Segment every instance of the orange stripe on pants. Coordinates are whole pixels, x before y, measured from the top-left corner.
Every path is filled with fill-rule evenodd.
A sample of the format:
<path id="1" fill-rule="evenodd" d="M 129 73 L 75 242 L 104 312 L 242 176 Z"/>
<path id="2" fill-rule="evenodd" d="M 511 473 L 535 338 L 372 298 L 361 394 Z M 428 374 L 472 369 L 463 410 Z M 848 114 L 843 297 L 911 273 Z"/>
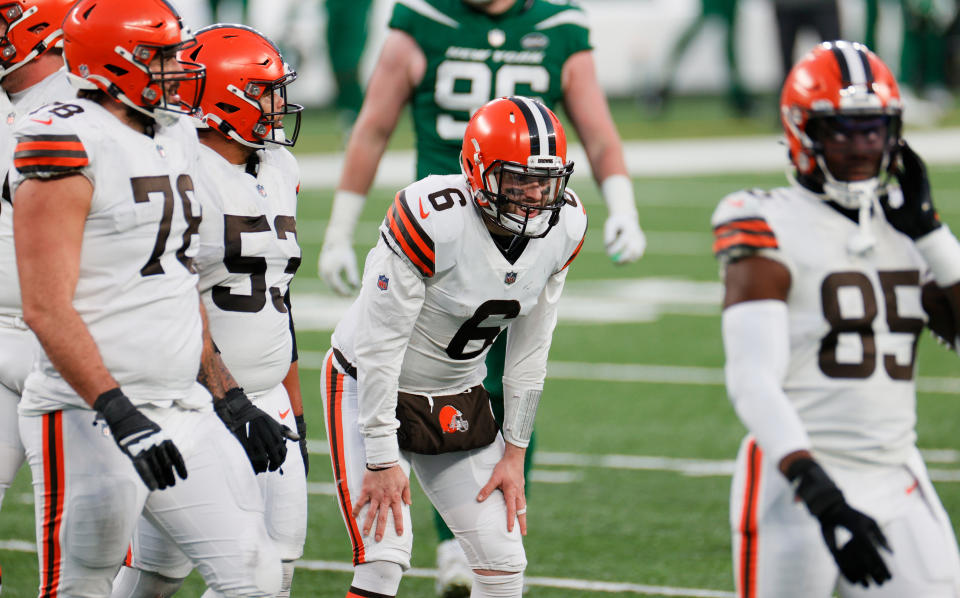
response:
<path id="1" fill-rule="evenodd" d="M 60 541 L 60 533 L 62 521 L 65 489 L 63 438 L 62 429 L 62 411 L 56 411 L 42 416 L 43 459 L 44 479 L 43 512 L 41 546 L 40 578 L 41 582 L 39 594 L 40 598 L 53 598 L 59 595 L 58 591 L 61 578 L 62 559 Z"/>
<path id="2" fill-rule="evenodd" d="M 741 537 L 739 579 L 740 598 L 756 598 L 757 538 L 757 512 L 761 471 L 762 453 L 755 440 L 751 440 L 747 448 L 747 479 L 740 526 Z"/>
<path id="3" fill-rule="evenodd" d="M 341 507 L 352 545 L 354 566 L 365 562 L 365 552 L 361 535 L 357 522 L 352 513 L 353 508 L 348 485 L 342 422 L 342 396 L 344 376 L 333 367 L 333 356 L 331 352 L 324 367 L 324 375 L 326 380 L 328 405 L 327 404 L 328 437 L 331 449 L 331 461 Z"/>

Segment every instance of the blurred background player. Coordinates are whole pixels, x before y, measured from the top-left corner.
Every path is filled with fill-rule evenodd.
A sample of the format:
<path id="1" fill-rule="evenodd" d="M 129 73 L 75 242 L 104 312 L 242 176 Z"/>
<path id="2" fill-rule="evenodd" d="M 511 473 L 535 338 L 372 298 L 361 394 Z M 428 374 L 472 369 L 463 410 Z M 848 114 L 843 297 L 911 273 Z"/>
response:
<path id="1" fill-rule="evenodd" d="M 301 557 L 306 533 L 306 425 L 303 415 L 289 287 L 302 258 L 296 237 L 296 211 L 299 171 L 295 157 L 286 149 L 296 142 L 302 106 L 287 103 L 286 88 L 296 77 L 274 44 L 259 33 L 243 25 L 215 25 L 196 32 L 197 46 L 185 50 L 181 58 L 206 66 L 206 84 L 200 107 L 202 120 L 209 128 L 200 129 L 200 173 L 196 185 L 204 216 L 199 229 L 199 252 L 195 261 L 212 338 L 227 367 L 256 406 L 276 420 L 298 430 L 302 452 L 288 453 L 281 470 L 263 471 L 257 477 L 265 506 L 267 531 L 278 547 L 283 565 L 283 580 L 279 596 L 290 596 L 295 560 Z M 132 544 L 131 568 L 123 568 L 114 587 L 114 597 L 142 598 L 172 595 L 193 568 L 191 560 L 143 516 Z M 289 139 L 284 134 L 283 118 L 291 117 Z"/>
<path id="2" fill-rule="evenodd" d="M 742 441 L 733 482 L 730 514 L 737 595 L 815 598 L 862 596 L 911 596 L 949 597 L 960 593 L 960 557 L 951 523 L 934 489 L 916 443 L 915 346 L 925 323 L 956 348 L 960 309 L 960 243 L 936 215 L 923 162 L 900 138 L 902 104 L 895 79 L 884 63 L 861 44 L 839 41 L 821 44 L 796 64 L 785 82 L 781 98 L 782 121 L 795 171 L 788 188 L 733 193 L 722 201 L 714 214 L 715 252 L 724 271 L 725 293 L 722 323 L 728 394 L 750 434 Z M 900 186 L 887 184 L 892 172 Z"/>
<path id="3" fill-rule="evenodd" d="M 3 179 L 12 165 L 15 141 L 12 130 L 13 124 L 37 108 L 55 100 L 65 100 L 75 97 L 76 90 L 69 84 L 64 67 L 61 49 L 55 47 L 62 37 L 61 23 L 75 0 L 20 0 L 3 6 L 0 10 L 0 27 L 4 31 L 0 43 L 0 85 L 4 93 L 0 95 L 0 127 L 4 127 L 0 144 Z M 32 366 L 40 346 L 23 321 L 14 247 L 12 201 L 7 191 L 0 201 L 0 346 L 4 355 L 0 362 L 0 503 L 25 458 L 18 428 L 17 407 L 26 377 Z"/>
<path id="4" fill-rule="evenodd" d="M 813 30 L 820 41 L 841 39 L 839 9 L 837 0 L 773 0 L 778 31 L 779 46 L 782 69 L 782 75 L 785 80 L 793 65 L 798 35 L 808 29 Z"/>
<path id="5" fill-rule="evenodd" d="M 566 137 L 557 117 L 537 101 L 516 96 L 492 101 L 479 109 L 468 123 L 462 145 L 462 174 L 430 176 L 400 190 L 380 229 L 380 242 L 367 256 L 361 293 L 335 328 L 325 362 L 322 387 L 330 448 L 340 506 L 353 546 L 354 578 L 347 598 L 387 598 L 396 596 L 403 570 L 409 569 L 412 546 L 409 473 L 412 466 L 427 496 L 459 539 L 473 573 L 472 597 L 520 597 L 526 560 L 521 537 L 527 530 L 523 465 L 546 372 L 547 357 L 557 319 L 557 306 L 569 266 L 581 248 L 586 229 L 586 213 L 580 201 L 564 188 L 574 166 L 566 160 Z M 501 437 L 483 386 L 483 360 L 494 339 L 506 329 L 505 408 Z"/>
<path id="6" fill-rule="evenodd" d="M 417 177 L 460 172 L 456 159 L 466 124 L 473 112 L 492 98 L 515 94 L 539 97 L 549 108 L 562 104 L 582 142 L 609 211 L 603 236 L 610 259 L 617 263 L 629 263 L 641 257 L 647 243 L 639 225 L 632 184 L 627 174 L 621 143 L 596 76 L 585 15 L 579 7 L 540 0 L 432 0 L 428 2 L 401 2 L 394 6 L 389 33 L 366 92 L 364 104 L 346 149 L 345 160 L 320 258 L 319 272 L 330 287 L 342 295 L 355 291 L 358 281 L 353 239 L 358 220 L 381 157 L 405 104 L 411 103 L 416 137 Z M 449 530 L 437 517 L 438 532 L 442 543 L 438 550 L 439 588 L 457 584 L 463 592 L 471 579 Z M 498 416 L 502 411 L 503 338 L 491 350 L 487 363 L 488 377 L 485 383 Z M 528 453 L 528 468 L 532 458 L 532 448 Z"/>
<path id="7" fill-rule="evenodd" d="M 280 590 L 281 561 L 264 524 L 262 499 L 242 449 L 212 412 L 210 394 L 197 384 L 205 332 L 191 245 L 201 218 L 192 196 L 199 146 L 193 125 L 178 116 L 195 111 L 205 75 L 201 65 L 176 60 L 177 51 L 196 42 L 165 1 L 80 0 L 63 21 L 64 58 L 79 96 L 71 102 L 50 104 L 16 125 L 17 144 L 10 184 L 15 200 L 14 229 L 24 317 L 44 349 L 27 379 L 19 409 L 21 435 L 33 476 L 41 595 L 108 596 L 141 511 L 194 560 L 208 585 L 221 595 L 270 596 Z"/>
<path id="8" fill-rule="evenodd" d="M 367 38 L 367 27 L 372 0 L 327 0 L 324 4 L 327 15 L 326 28 L 326 43 L 336 90 L 334 105 L 338 113 L 338 122 L 344 134 L 344 140 L 349 139 L 353 124 L 360 110 L 363 100 L 363 92 L 360 84 L 359 69 Z"/>
<path id="9" fill-rule="evenodd" d="M 690 46 L 711 20 L 717 19 L 722 26 L 724 49 L 728 75 L 728 101 L 736 113 L 741 116 L 748 116 L 752 109 L 752 100 L 743 82 L 736 55 L 736 29 L 738 6 L 738 0 L 702 0 L 699 14 L 683 31 L 674 43 L 662 72 L 664 81 L 654 90 L 648 101 L 652 108 L 661 113 L 665 109 L 671 95 L 671 87 L 680 62 Z"/>

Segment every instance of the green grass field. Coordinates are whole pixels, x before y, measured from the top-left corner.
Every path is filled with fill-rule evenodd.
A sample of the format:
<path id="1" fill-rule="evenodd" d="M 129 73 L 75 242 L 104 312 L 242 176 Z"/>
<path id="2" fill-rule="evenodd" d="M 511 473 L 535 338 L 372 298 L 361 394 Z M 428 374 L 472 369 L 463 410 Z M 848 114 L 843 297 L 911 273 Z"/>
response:
<path id="1" fill-rule="evenodd" d="M 697 311 L 666 307 L 645 322 L 594 324 L 561 322 L 555 335 L 550 362 L 659 366 L 665 372 L 676 366 L 711 369 L 713 379 L 670 382 L 615 381 L 570 375 L 548 378 L 537 422 L 541 461 L 534 474 L 550 479 L 529 485 L 528 576 L 732 592 L 727 506 L 730 478 L 723 474 L 692 476 L 667 468 L 642 469 L 637 459 L 603 460 L 602 455 L 640 456 L 732 461 L 744 431 L 717 381 L 723 362 L 718 306 L 709 305 Z M 602 223 L 606 213 L 595 187 L 581 185 L 578 190 L 592 216 L 591 233 L 569 277 L 570 288 L 589 289 L 592 281 L 639 279 L 717 283 L 717 272 L 710 250 L 710 214 L 720 197 L 743 187 L 781 185 L 782 175 L 635 179 L 641 221 L 651 240 L 649 254 L 636 265 L 613 267 L 602 250 Z M 347 563 L 350 545 L 333 496 L 322 494 L 310 495 L 309 528 L 304 561 Z M 920 393 L 918 438 L 921 448 L 960 451 L 956 422 L 960 421 L 959 382 L 952 393 Z M 304 261 L 293 287 L 295 314 L 298 295 L 326 293 L 316 274 L 316 263 L 331 193 L 305 192 L 301 195 L 299 221 L 311 223 L 300 232 Z M 329 330 L 299 331 L 302 378 L 311 440 L 322 442 L 324 426 L 319 392 L 320 372 L 310 368 L 328 347 Z M 28 471 L 24 469 L 7 495 L 0 518 L 0 540 L 33 540 L 33 520 Z M 19 550 L 0 550 L 4 597 L 25 598 L 36 595 L 37 555 Z M 351 580 L 349 572 L 297 569 L 293 595 L 304 597 L 342 598 Z M 433 568 L 435 539 L 426 497 L 417 489 L 414 495 L 414 568 Z M 937 167 L 931 174 L 942 217 L 960 230 L 960 172 Z M 920 345 L 919 376 L 957 378 L 958 356 L 943 350 L 925 335 Z M 370 244 L 394 190 L 376 189 L 364 212 L 358 245 Z M 332 130 L 312 128 L 333 120 L 319 113 L 308 119 L 301 151 L 329 151 L 337 142 Z M 642 588 L 609 593 L 596 589 L 562 589 L 534 584 L 529 595 L 537 597 L 637 596 Z M 960 523 L 960 482 L 936 483 L 947 510 Z M 432 596 L 433 578 L 408 576 L 401 586 L 401 596 Z M 327 455 L 314 453 L 311 458 L 310 482 L 332 483 Z M 626 115 L 632 106 L 619 106 L 616 118 L 634 133 L 641 119 Z M 744 130 L 734 121 L 719 121 L 709 133 L 730 134 Z M 194 573 L 179 596 L 200 596 L 202 581 Z M 930 466 L 960 474 L 960 465 L 954 461 Z M 773 128 L 758 123 L 755 132 L 771 133 Z M 712 287 L 705 284 L 693 287 L 708 293 Z M 725 595 L 678 593 L 668 595 Z"/>

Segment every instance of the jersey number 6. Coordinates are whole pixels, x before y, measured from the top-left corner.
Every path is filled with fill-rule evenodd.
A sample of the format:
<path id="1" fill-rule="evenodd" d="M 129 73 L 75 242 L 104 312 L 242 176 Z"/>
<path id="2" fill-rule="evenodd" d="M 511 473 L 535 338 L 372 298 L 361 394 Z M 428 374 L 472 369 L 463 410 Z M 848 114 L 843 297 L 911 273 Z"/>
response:
<path id="1" fill-rule="evenodd" d="M 450 358 L 458 360 L 468 360 L 477 357 L 491 345 L 502 330 L 501 326 L 481 326 L 488 317 L 501 315 L 502 319 L 515 319 L 520 313 L 520 303 L 515 300 L 488 300 L 479 306 L 476 312 L 460 327 L 447 347 L 446 352 Z M 469 341 L 483 341 L 481 347 L 474 351 L 464 352 Z"/>

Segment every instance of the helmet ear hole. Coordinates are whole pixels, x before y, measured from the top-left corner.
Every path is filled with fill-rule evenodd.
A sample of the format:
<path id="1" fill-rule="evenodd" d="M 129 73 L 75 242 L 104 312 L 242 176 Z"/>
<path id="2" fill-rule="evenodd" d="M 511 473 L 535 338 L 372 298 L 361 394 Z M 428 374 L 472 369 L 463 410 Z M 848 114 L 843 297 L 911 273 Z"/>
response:
<path id="1" fill-rule="evenodd" d="M 129 71 L 119 66 L 110 64 L 107 64 L 103 67 L 115 75 L 122 76 L 126 75 Z"/>
<path id="2" fill-rule="evenodd" d="M 241 109 L 236 106 L 223 102 L 216 103 L 217 108 L 229 114 L 234 113 Z"/>

